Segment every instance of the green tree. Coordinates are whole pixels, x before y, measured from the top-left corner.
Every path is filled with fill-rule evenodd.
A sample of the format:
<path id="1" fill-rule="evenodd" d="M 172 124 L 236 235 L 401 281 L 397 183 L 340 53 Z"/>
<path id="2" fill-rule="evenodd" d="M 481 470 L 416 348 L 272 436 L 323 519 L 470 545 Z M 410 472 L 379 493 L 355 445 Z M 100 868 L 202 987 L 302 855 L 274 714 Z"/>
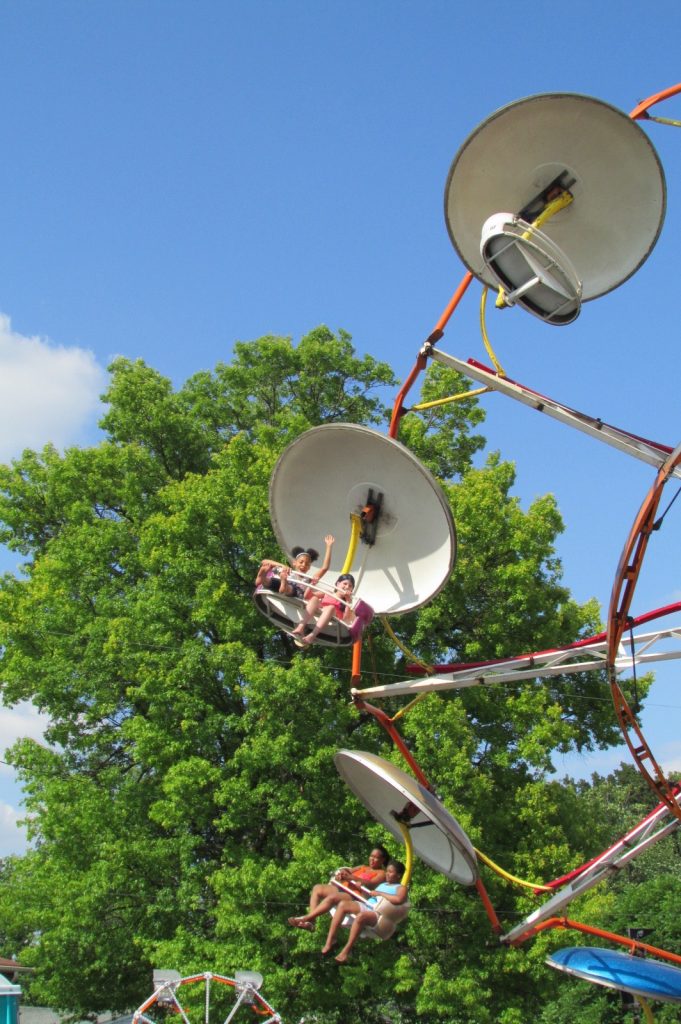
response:
<path id="1" fill-rule="evenodd" d="M 621 936 L 627 936 L 629 928 L 651 929 L 643 941 L 655 947 L 677 953 L 681 947 L 681 930 L 677 910 L 681 896 L 681 880 L 678 867 L 680 852 L 678 831 L 674 830 L 580 899 L 576 905 L 578 912 L 569 914 L 581 922 L 597 926 Z M 574 786 L 581 826 L 595 832 L 603 849 L 623 836 L 649 814 L 655 804 L 649 788 L 632 764 L 623 764 L 606 778 L 595 773 L 589 782 L 581 781 Z M 568 1024 L 575 1019 L 575 1006 L 578 998 L 586 1020 L 618 1022 L 623 1019 L 619 994 L 606 992 L 597 986 L 566 979 L 556 998 L 540 1017 L 541 1024 Z M 561 945 L 610 945 L 606 942 L 573 931 L 565 934 Z M 661 1024 L 678 1020 L 678 1007 L 653 1002 L 655 1018 Z M 669 816 L 658 824 L 658 829 L 673 819 Z"/>
<path id="2" fill-rule="evenodd" d="M 119 359 L 112 365 L 102 443 L 86 450 L 28 452 L 0 473 L 0 540 L 25 557 L 22 575 L 0 581 L 1 686 L 5 703 L 30 699 L 51 718 L 47 747 L 20 741 L 11 754 L 24 782 L 32 848 L 24 858 L 10 858 L 0 875 L 0 934 L 35 969 L 31 997 L 82 1015 L 108 1009 L 129 1009 L 148 995 L 152 964 L 186 972 L 258 969 L 266 976 L 265 996 L 291 1021 L 312 1013 L 329 1022 L 437 1020 L 513 1024 L 532 1016 L 558 987 L 543 965 L 541 943 L 527 951 L 500 948 L 477 896 L 416 865 L 413 915 L 394 941 L 360 951 L 348 971 L 319 970 L 319 936 L 293 931 L 284 922 L 305 901 L 310 885 L 339 864 L 364 860 L 369 845 L 387 838 L 337 776 L 331 755 L 340 747 L 358 746 L 398 760 L 382 733 L 348 703 L 349 657 L 336 651 L 301 653 L 257 614 L 250 596 L 258 560 L 275 552 L 268 511 L 268 481 L 278 455 L 302 430 L 327 421 L 386 422 L 382 394 L 395 383 L 389 366 L 355 354 L 349 337 L 321 327 L 294 344 L 272 336 L 236 346 L 233 362 L 196 375 L 178 390 L 145 364 Z M 575 790 L 550 780 L 550 750 L 608 744 L 616 734 L 596 681 L 587 677 L 429 697 L 405 718 L 404 731 L 424 770 L 477 845 L 514 873 L 556 874 L 594 852 L 594 836 L 574 828 Z M 492 454 L 481 470 L 472 464 L 484 441 L 474 432 L 483 415 L 474 401 L 467 399 L 404 423 L 402 438 L 441 478 L 456 516 L 460 548 L 456 574 L 429 608 L 396 622 L 398 635 L 422 658 L 468 660 L 512 654 L 571 641 L 597 627 L 595 605 L 577 606 L 562 585 L 553 542 L 563 525 L 552 497 L 537 499 L 526 512 L 512 494 L 513 468 Z M 366 673 L 385 680 L 403 673 L 404 658 L 376 623 L 367 640 Z M 529 898 L 486 876 L 493 902 L 510 921 L 527 912 Z M 424 396 L 466 388 L 456 374 L 434 367 L 425 379 Z"/>

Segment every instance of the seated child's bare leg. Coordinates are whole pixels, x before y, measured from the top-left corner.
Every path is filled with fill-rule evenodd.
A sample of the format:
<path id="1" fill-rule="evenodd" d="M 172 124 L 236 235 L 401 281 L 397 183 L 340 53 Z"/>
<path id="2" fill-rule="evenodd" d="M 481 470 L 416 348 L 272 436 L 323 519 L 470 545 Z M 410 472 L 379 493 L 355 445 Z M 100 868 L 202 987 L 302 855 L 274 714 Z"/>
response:
<path id="1" fill-rule="evenodd" d="M 321 612 L 314 627 L 308 635 L 303 638 L 303 642 L 307 644 L 313 643 L 318 634 L 326 627 L 333 616 L 335 611 L 334 606 L 327 606 Z"/>
<path id="2" fill-rule="evenodd" d="M 297 627 L 292 631 L 291 635 L 301 637 L 304 635 L 306 625 L 307 625 L 317 612 L 320 600 L 316 595 L 307 602 L 301 621 Z"/>

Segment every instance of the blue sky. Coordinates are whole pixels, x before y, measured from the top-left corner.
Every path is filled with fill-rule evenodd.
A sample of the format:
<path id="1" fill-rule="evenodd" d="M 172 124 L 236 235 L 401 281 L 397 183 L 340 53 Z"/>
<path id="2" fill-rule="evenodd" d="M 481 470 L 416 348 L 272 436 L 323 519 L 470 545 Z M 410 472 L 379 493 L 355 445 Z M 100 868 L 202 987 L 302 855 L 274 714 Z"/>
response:
<path id="1" fill-rule="evenodd" d="M 273 333 L 298 338 L 321 322 L 350 332 L 358 350 L 389 361 L 403 379 L 465 270 L 448 239 L 443 216 L 444 183 L 455 152 L 475 126 L 500 106 L 533 93 L 563 91 L 594 95 L 628 112 L 642 99 L 678 81 L 678 5 L 664 0 L 648 12 L 614 3 L 579 0 L 564 10 L 543 2 L 459 6 L 450 0 L 335 2 L 216 0 L 59 0 L 0 1 L 3 159 L 0 170 L 0 459 L 53 439 L 58 445 L 95 443 L 107 363 L 117 354 L 143 359 L 176 382 L 230 357 L 234 342 Z M 602 419 L 674 446 L 679 440 L 675 271 L 681 214 L 681 131 L 651 123 L 646 126 L 668 176 L 667 217 L 658 246 L 638 274 L 615 292 L 588 304 L 571 327 L 549 328 L 517 309 L 487 315 L 494 346 L 509 376 Z M 595 595 L 605 606 L 628 529 L 653 477 L 650 468 L 495 395 L 484 398 L 487 442 L 518 466 L 516 492 L 524 505 L 547 490 L 555 493 L 567 526 L 559 547 L 568 584 L 579 601 Z M 653 542 L 633 608 L 636 614 L 681 598 L 673 512 Z M 681 767 L 675 670 L 660 670 L 642 724 L 654 752 L 665 765 Z M 479 288 L 474 286 L 453 318 L 440 347 L 460 357 L 486 359 L 477 328 Z M 19 794 L 7 769 L 0 767 L 0 854 L 22 846 L 15 825 Z M 0 714 L 0 743 L 40 727 L 28 710 Z M 625 752 L 560 762 L 559 769 L 583 775 L 610 769 Z M 681 118 L 681 98 L 655 108 L 663 116 Z"/>

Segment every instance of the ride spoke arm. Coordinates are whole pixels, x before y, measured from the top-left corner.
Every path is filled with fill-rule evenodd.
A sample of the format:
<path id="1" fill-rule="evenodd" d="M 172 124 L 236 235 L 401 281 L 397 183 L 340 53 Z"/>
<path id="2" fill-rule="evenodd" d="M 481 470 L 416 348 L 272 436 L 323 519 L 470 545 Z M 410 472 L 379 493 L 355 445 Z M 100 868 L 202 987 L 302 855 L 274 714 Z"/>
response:
<path id="1" fill-rule="evenodd" d="M 620 870 L 677 828 L 679 824 L 678 818 L 661 826 L 661 820 L 670 813 L 666 805 L 661 804 L 646 818 L 598 858 L 557 881 L 567 883 L 548 900 L 507 933 L 501 940 L 508 944 L 516 944 L 535 933 L 539 923 L 549 918 L 556 919 L 555 914 L 570 904 L 573 900 Z"/>
<path id="2" fill-rule="evenodd" d="M 365 712 L 374 717 L 379 724 L 387 733 L 404 758 L 419 782 L 429 791 L 434 792 L 433 788 L 412 755 L 400 733 L 388 715 L 380 709 L 368 704 L 359 697 L 354 697 L 354 704 L 360 712 Z"/>
<path id="3" fill-rule="evenodd" d="M 401 419 L 405 412 L 404 405 L 404 400 L 417 378 L 427 365 L 427 357 L 423 349 L 419 354 L 415 364 L 399 392 L 395 401 L 388 435 L 392 438 L 397 438 Z M 472 272 L 466 272 L 460 283 L 438 321 L 435 328 L 427 340 L 426 345 L 434 345 L 443 335 L 445 327 L 472 281 L 473 277 Z"/>
<path id="4" fill-rule="evenodd" d="M 428 353 L 431 359 L 451 368 L 468 377 L 529 407 L 589 436 L 653 466 L 659 467 L 673 450 L 668 446 L 636 435 L 567 406 L 485 366 L 474 359 L 462 360 L 438 349 L 431 348 Z M 677 470 L 674 475 L 681 476 L 681 470 Z"/>
<path id="5" fill-rule="evenodd" d="M 586 642 L 580 641 L 564 648 L 524 655 L 509 659 L 480 663 L 440 666 L 425 678 L 403 680 L 378 686 L 352 690 L 353 696 L 378 700 L 399 696 L 413 697 L 433 692 L 517 682 L 594 671 L 604 671 L 607 667 L 608 647 L 604 632 Z M 627 642 L 620 641 L 615 662 L 615 670 L 618 675 L 661 661 L 681 659 L 681 627 L 676 626 L 633 635 Z M 681 610 L 681 603 L 668 607 L 675 611 Z M 663 614 L 667 610 L 659 609 L 654 615 Z M 637 622 L 649 617 L 641 616 Z M 418 667 L 412 669 L 415 675 Z"/>
<path id="6" fill-rule="evenodd" d="M 677 964 L 681 964 L 681 956 L 637 940 L 626 937 L 564 917 L 555 917 L 541 923 L 532 932 L 513 941 L 511 945 L 516 946 L 542 931 L 556 928 L 577 930 L 583 933 L 612 941 L 628 948 L 631 953 L 644 952 Z"/>

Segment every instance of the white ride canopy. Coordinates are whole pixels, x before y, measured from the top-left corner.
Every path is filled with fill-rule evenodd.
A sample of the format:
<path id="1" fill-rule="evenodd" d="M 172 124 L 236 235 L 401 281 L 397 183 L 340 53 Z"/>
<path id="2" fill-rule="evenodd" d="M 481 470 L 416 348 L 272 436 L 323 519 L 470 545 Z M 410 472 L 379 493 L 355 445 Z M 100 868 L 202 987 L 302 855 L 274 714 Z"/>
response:
<path id="1" fill-rule="evenodd" d="M 456 532 L 447 500 L 437 481 L 412 453 L 400 443 L 369 428 L 352 424 L 330 424 L 311 429 L 295 440 L 281 455 L 270 480 L 270 510 L 273 527 L 281 549 L 288 552 L 304 541 L 317 543 L 328 532 L 337 538 L 333 555 L 339 559 L 316 588 L 322 593 L 331 592 L 351 540 L 353 517 L 361 523 L 361 538 L 350 571 L 356 579 L 352 606 L 362 625 L 373 613 L 396 615 L 415 610 L 431 600 L 447 582 L 456 560 Z M 255 594 L 256 605 L 276 626 L 291 630 L 300 622 L 304 605 L 300 598 L 277 594 L 262 588 Z M 350 644 L 356 638 L 357 631 L 334 619 L 319 641 L 331 644 Z"/>
<path id="2" fill-rule="evenodd" d="M 465 265 L 483 284 L 508 290 L 510 304 L 516 304 L 551 324 L 570 323 L 579 313 L 580 303 L 605 294 L 624 282 L 642 265 L 657 241 L 665 214 L 666 190 L 663 170 L 654 147 L 641 127 L 623 112 L 594 97 L 567 93 L 533 95 L 505 106 L 481 123 L 463 143 L 451 166 L 445 189 L 445 218 L 451 241 Z M 539 227 L 532 227 L 554 197 L 567 192 L 570 202 Z"/>
<path id="3" fill-rule="evenodd" d="M 402 840 L 401 822 L 409 829 L 413 854 L 434 870 L 465 886 L 474 886 L 478 877 L 477 858 L 472 844 L 459 824 L 437 797 L 404 771 L 374 754 L 362 751 L 340 750 L 333 759 L 341 777 L 369 811 L 373 817 L 398 839 Z"/>

